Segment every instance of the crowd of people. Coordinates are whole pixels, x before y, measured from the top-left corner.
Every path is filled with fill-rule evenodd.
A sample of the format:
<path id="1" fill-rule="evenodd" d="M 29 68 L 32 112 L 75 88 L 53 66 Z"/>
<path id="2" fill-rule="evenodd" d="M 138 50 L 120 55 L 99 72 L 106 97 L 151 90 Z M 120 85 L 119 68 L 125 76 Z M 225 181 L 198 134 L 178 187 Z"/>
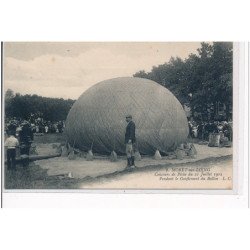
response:
<path id="1" fill-rule="evenodd" d="M 204 122 L 200 121 L 196 122 L 197 121 L 190 121 L 188 122 L 189 128 L 189 137 L 194 138 L 199 138 L 197 139 L 208 141 L 209 139 L 209 134 L 214 133 L 224 133 L 222 134 L 230 140 L 228 141 L 232 141 L 232 137 L 233 135 L 232 130 L 233 132 L 232 126 L 232 122 L 230 121 L 214 121 Z"/>
<path id="2" fill-rule="evenodd" d="M 5 120 L 5 130 L 7 134 L 10 126 L 15 126 L 17 134 L 21 129 L 24 122 L 24 121 L 28 122 L 29 125 L 33 133 L 62 133 L 65 127 L 65 122 L 63 121 L 51 122 L 53 121 L 47 121 L 42 118 L 39 117 L 35 119 L 27 119 L 29 120 L 18 119 L 14 117 L 14 118 Z"/>
<path id="3" fill-rule="evenodd" d="M 60 121 L 56 122 L 46 121 L 42 118 L 38 117 L 37 118 L 31 117 L 29 120 L 19 119 L 15 118 L 9 119 L 5 118 L 5 133 L 7 137 L 5 144 L 7 156 L 7 170 L 16 170 L 16 149 L 19 148 L 20 150 L 20 154 L 23 158 L 22 161 L 23 167 L 27 167 L 29 164 L 29 157 L 31 145 L 34 138 L 34 134 L 47 133 L 62 133 L 65 126 L 64 121 Z"/>

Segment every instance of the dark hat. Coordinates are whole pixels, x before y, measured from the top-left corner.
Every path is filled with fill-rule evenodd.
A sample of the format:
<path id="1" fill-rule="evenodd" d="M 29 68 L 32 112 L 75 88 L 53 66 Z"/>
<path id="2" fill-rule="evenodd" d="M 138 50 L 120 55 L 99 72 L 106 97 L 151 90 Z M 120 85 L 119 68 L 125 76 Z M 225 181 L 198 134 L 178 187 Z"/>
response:
<path id="1" fill-rule="evenodd" d="M 132 115 L 128 114 L 130 115 L 126 115 L 126 118 L 131 118 L 132 120 Z"/>

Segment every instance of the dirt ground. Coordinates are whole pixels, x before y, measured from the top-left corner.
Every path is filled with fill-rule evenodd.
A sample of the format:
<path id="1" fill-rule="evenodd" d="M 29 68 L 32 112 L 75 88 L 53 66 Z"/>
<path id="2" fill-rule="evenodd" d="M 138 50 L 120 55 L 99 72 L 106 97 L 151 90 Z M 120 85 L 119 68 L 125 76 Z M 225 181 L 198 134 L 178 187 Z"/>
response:
<path id="1" fill-rule="evenodd" d="M 123 171 L 126 166 L 126 161 L 125 157 L 120 157 L 117 162 L 111 162 L 108 157 L 99 157 L 92 161 L 88 161 L 84 158 L 78 157 L 74 160 L 70 160 L 66 157 L 58 157 L 49 159 L 36 161 L 35 164 L 39 165 L 42 168 L 48 170 L 48 175 L 55 175 L 71 173 L 74 178 L 96 177 L 108 174 L 119 171 Z M 195 144 L 197 154 L 194 159 L 190 158 L 185 158 L 181 160 L 174 159 L 170 160 L 163 156 L 161 160 L 156 160 L 148 156 L 142 157 L 142 160 L 136 162 L 136 166 L 139 168 L 151 167 L 154 166 L 170 164 L 177 164 L 194 162 L 205 159 L 213 157 L 218 157 L 230 155 L 232 154 L 232 148 L 213 148 L 206 145 L 201 145 Z M 56 144 L 43 144 L 37 145 L 37 151 L 46 154 L 46 150 L 51 153 L 54 153 L 56 149 L 52 147 Z"/>
<path id="2" fill-rule="evenodd" d="M 125 172 L 93 179 L 93 180 L 80 183 L 78 188 L 85 189 L 163 189 L 215 189 L 224 189 L 228 190 L 232 189 L 232 157 L 221 157 L 219 158 L 212 158 L 188 163 L 165 166 L 166 167 L 160 166 L 152 168 L 145 168 L 141 171 Z M 190 173 L 194 173 L 191 178 Z M 185 177 L 180 178 L 185 175 Z"/>

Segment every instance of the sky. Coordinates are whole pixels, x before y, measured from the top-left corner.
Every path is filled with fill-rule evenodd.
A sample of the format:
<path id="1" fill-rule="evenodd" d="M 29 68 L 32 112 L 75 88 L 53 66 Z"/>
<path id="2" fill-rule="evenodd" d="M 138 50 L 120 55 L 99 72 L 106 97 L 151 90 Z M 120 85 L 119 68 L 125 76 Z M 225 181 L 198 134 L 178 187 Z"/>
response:
<path id="1" fill-rule="evenodd" d="M 76 99 L 86 90 L 95 84 L 101 81 L 116 77 L 131 76 L 139 70 L 151 71 L 152 67 L 168 62 L 171 57 L 179 57 L 183 59 L 187 58 L 189 54 L 195 53 L 200 46 L 199 42 L 174 43 L 144 42 L 83 42 L 6 42 L 4 45 L 4 90 L 11 89 L 16 93 L 25 94 L 35 94 L 48 97 L 66 98 Z"/>

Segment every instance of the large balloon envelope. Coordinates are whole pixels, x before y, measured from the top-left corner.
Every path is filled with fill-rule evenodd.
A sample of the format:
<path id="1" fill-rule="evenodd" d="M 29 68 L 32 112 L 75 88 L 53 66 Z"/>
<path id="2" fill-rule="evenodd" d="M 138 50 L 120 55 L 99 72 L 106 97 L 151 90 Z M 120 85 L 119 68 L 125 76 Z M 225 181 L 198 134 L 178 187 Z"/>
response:
<path id="1" fill-rule="evenodd" d="M 93 152 L 108 154 L 114 150 L 120 154 L 125 153 L 124 135 L 127 124 L 125 120 L 126 115 L 131 114 L 136 126 L 136 145 L 140 153 L 145 154 L 153 154 L 157 148 L 161 152 L 165 152 L 175 149 L 178 144 L 186 141 L 188 133 L 188 127 L 186 115 L 180 103 L 177 99 L 169 90 L 153 81 L 147 79 L 131 77 L 121 77 L 103 81 L 90 88 L 82 94 L 72 107 L 67 117 L 65 131 L 68 142 L 75 147 L 84 150 L 89 150 L 92 146 Z"/>

